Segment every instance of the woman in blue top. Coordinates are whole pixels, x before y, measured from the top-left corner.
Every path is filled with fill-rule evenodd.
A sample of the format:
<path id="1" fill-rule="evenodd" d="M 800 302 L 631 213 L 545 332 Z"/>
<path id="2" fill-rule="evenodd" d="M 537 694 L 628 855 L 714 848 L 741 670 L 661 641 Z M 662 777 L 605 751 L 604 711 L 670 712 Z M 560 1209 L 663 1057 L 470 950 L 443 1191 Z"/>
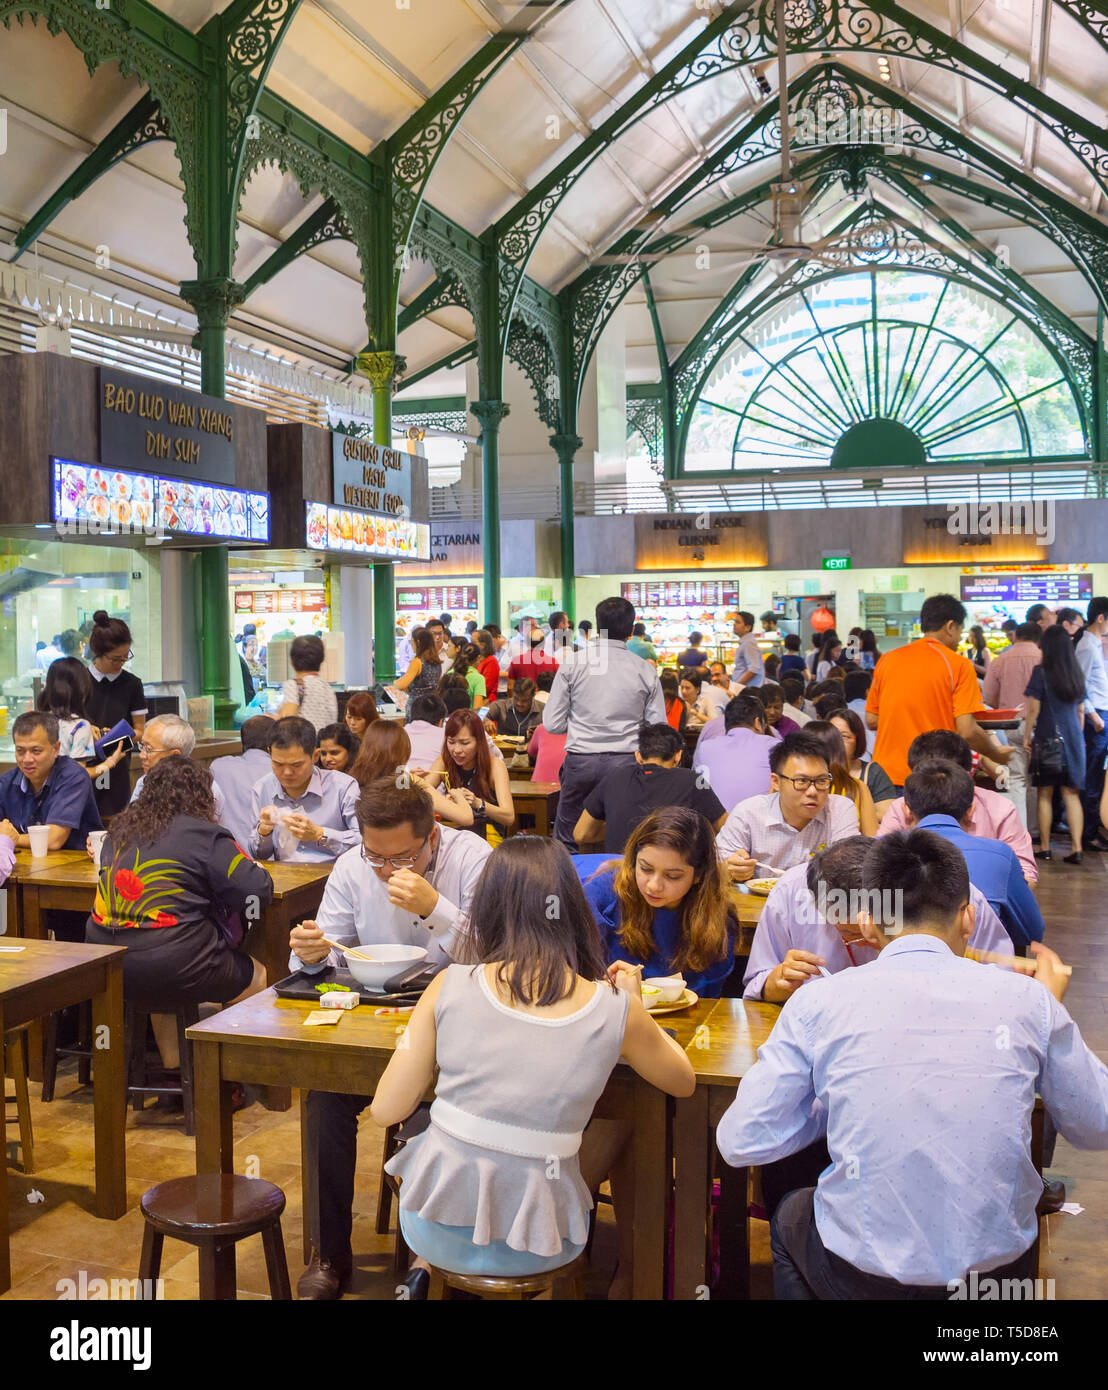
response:
<path id="1" fill-rule="evenodd" d="M 683 974 L 688 987 L 701 996 L 718 997 L 733 966 L 736 923 L 729 906 L 727 881 L 717 856 L 711 823 L 692 808 L 673 806 L 657 809 L 638 825 L 627 843 L 623 860 L 600 870 L 585 886 L 586 897 L 599 927 L 609 962 L 644 966 L 644 978 Z"/>

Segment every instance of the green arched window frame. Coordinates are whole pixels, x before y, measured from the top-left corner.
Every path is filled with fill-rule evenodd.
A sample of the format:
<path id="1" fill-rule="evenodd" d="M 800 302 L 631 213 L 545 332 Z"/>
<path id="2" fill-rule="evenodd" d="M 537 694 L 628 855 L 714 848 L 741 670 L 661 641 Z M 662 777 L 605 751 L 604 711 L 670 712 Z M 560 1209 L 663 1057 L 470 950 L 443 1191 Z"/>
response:
<path id="1" fill-rule="evenodd" d="M 732 324 L 704 364 L 681 424 L 678 476 L 700 478 L 796 468 L 888 466 L 962 462 L 980 464 L 1091 458 L 1091 425 L 1086 397 L 1091 383 L 1081 383 L 1066 358 L 1019 306 L 977 283 L 940 270 L 897 265 L 833 271 L 785 286 L 779 295 L 759 305 L 756 317 Z M 1024 331 L 1053 363 L 1057 374 L 1021 391 L 988 354 L 1012 328 Z M 1082 444 L 1077 451 L 1037 450 L 1026 407 L 1064 386 L 1075 432 L 1080 429 Z M 688 467 L 690 435 L 701 406 L 735 416 L 728 467 Z M 1003 323 L 975 344 L 943 324 L 941 312 L 952 285 L 991 301 Z M 928 318 L 914 318 L 878 312 L 878 278 L 892 274 L 940 283 Z M 711 381 L 738 344 L 765 362 L 765 370 L 737 407 L 710 395 Z M 866 280 L 869 286 L 869 311 L 822 325 L 812 307 L 810 294 L 831 283 Z M 811 322 L 811 332 L 784 352 L 768 357 L 749 335 L 793 306 Z M 991 425 L 1007 433 L 992 448 L 980 448 L 980 432 Z M 909 447 L 889 452 L 890 431 L 902 432 Z M 964 451 L 947 445 L 978 434 L 978 447 Z M 852 336 L 859 345 L 853 371 L 844 346 Z M 975 402 L 972 388 L 988 381 L 992 390 Z M 837 445 L 849 429 L 852 435 L 831 463 Z M 867 423 L 894 422 L 883 432 Z M 960 395 L 967 399 L 961 415 L 955 407 Z"/>

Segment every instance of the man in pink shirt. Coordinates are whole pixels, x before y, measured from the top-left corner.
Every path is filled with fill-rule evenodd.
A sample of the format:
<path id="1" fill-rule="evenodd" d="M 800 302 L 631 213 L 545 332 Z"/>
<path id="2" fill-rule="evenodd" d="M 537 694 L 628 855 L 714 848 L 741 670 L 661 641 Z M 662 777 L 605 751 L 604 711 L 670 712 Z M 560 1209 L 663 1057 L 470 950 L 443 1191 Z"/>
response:
<path id="1" fill-rule="evenodd" d="M 1036 622 L 1029 622 L 1017 627 L 1011 646 L 993 658 L 987 667 L 983 685 L 983 697 L 986 705 L 998 709 L 1018 708 L 1022 716 L 1025 705 L 1024 694 L 1033 669 L 1042 660 L 1038 644 L 1043 629 Z M 1007 766 L 1008 779 L 1004 794 L 1014 807 L 1023 827 L 1028 827 L 1028 801 L 1027 756 L 1023 746 L 1023 720 L 1018 728 L 1007 732 L 1014 752 Z M 1031 810 L 1032 822 L 1037 813 Z"/>
<path id="2" fill-rule="evenodd" d="M 999 793 L 975 786 L 971 825 L 966 827 L 971 834 L 980 838 L 997 840 L 1009 845 L 1018 859 L 1025 879 L 1034 886 L 1038 880 L 1038 871 L 1028 830 L 1022 823 L 1012 803 Z M 968 743 L 956 733 L 946 730 L 935 730 L 917 736 L 909 747 L 907 758 L 911 772 L 928 761 L 939 760 L 950 761 L 972 773 L 972 754 Z M 909 829 L 905 799 L 901 797 L 893 801 L 879 825 L 878 836 Z"/>

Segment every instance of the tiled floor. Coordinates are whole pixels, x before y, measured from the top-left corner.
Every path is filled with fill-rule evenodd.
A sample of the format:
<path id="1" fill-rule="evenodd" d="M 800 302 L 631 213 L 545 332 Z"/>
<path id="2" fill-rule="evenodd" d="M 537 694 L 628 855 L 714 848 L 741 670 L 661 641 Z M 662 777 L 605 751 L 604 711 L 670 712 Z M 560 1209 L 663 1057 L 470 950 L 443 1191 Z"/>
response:
<path id="1" fill-rule="evenodd" d="M 73 1071 L 59 1077 L 58 1099 L 48 1106 L 33 1100 L 37 1171 L 29 1177 L 10 1167 L 13 1286 L 7 1299 L 56 1299 L 59 1281 L 86 1271 L 86 1280 L 137 1277 L 143 1222 L 137 1206 L 141 1193 L 157 1182 L 194 1171 L 194 1145 L 179 1126 L 153 1123 L 159 1112 L 128 1116 L 128 1213 L 116 1222 L 100 1221 L 91 1214 L 92 1119 L 91 1092 L 77 1088 Z M 1044 863 L 1039 898 L 1049 926 L 1048 942 L 1075 970 L 1066 1001 L 1091 1048 L 1108 1058 L 1108 854 L 1088 856 L 1081 867 Z M 1108 1298 L 1108 1163 L 1102 1153 L 1080 1153 L 1059 1139 L 1052 1176 L 1065 1178 L 1068 1198 L 1086 1207 L 1080 1216 L 1054 1215 L 1046 1221 L 1042 1275 L 1055 1280 L 1057 1300 Z M 297 1108 L 276 1115 L 255 1104 L 235 1116 L 236 1168 L 275 1182 L 288 1195 L 283 1230 L 293 1284 L 301 1269 L 300 1147 Z M 382 1137 L 367 1115 L 363 1116 L 354 1233 L 356 1272 L 347 1298 L 394 1298 L 391 1236 L 378 1236 L 373 1230 Z M 164 1297 L 170 1300 L 197 1297 L 197 1255 L 191 1248 L 167 1240 L 163 1259 Z M 616 1256 L 610 1208 L 602 1205 L 589 1282 L 590 1297 L 603 1298 Z M 259 1237 L 238 1246 L 239 1298 L 267 1297 L 268 1287 Z M 752 1222 L 753 1289 L 756 1297 L 771 1297 L 768 1226 Z M 16 1126 L 8 1128 L 8 1161 L 17 1157 Z M 43 1202 L 27 1202 L 30 1193 L 42 1193 Z"/>

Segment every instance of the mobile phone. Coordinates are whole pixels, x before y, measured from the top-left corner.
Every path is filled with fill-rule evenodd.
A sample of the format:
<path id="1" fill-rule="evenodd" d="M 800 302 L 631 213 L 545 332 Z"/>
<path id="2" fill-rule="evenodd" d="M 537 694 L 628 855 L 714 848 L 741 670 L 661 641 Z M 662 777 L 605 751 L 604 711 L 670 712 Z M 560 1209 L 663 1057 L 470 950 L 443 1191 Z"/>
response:
<path id="1" fill-rule="evenodd" d="M 132 739 L 128 736 L 124 736 L 119 739 L 111 743 L 106 743 L 102 745 L 106 754 L 114 753 L 120 746 L 125 754 L 134 750 L 136 745 Z"/>

